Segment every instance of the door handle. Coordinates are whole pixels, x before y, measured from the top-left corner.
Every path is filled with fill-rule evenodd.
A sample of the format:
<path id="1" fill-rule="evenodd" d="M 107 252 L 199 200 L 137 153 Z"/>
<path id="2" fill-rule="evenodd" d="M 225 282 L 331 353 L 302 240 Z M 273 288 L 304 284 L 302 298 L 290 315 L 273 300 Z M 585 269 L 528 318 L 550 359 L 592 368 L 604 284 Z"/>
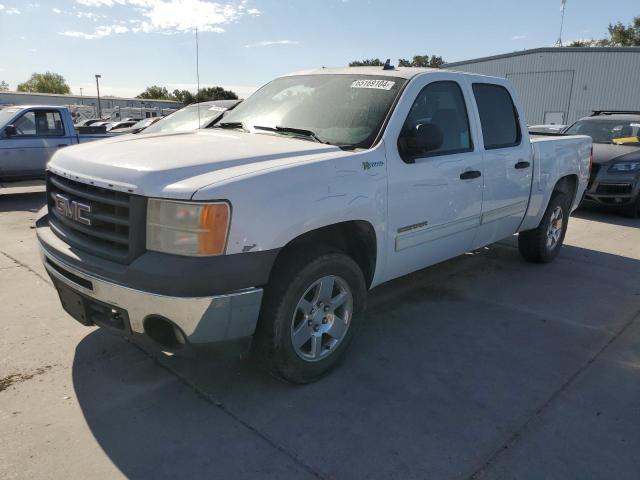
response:
<path id="1" fill-rule="evenodd" d="M 472 170 L 470 171 L 466 171 L 460 174 L 460 179 L 464 180 L 477 178 L 481 176 L 481 172 L 476 170 Z"/>
<path id="2" fill-rule="evenodd" d="M 529 167 L 530 166 L 530 162 L 526 161 L 519 161 L 515 164 L 514 168 L 519 169 L 524 169 Z"/>
<path id="3" fill-rule="evenodd" d="M 60 148 L 66 147 L 69 145 L 67 144 L 58 144 L 57 147 Z"/>

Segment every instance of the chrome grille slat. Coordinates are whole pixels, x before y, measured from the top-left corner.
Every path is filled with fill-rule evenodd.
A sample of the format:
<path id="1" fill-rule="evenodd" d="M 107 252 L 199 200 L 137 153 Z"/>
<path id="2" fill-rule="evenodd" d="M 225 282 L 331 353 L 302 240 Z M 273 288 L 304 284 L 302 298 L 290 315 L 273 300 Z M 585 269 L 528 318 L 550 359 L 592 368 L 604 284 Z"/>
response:
<path id="1" fill-rule="evenodd" d="M 63 183 L 55 177 L 51 176 L 50 179 L 51 183 L 57 188 L 75 196 L 105 204 L 122 207 L 129 207 L 129 202 L 127 201 L 108 197 L 110 196 L 96 194 L 92 192 L 85 191 L 81 188 L 77 188 L 68 184 Z M 93 188 L 99 188 L 98 186 Z M 119 193 L 118 191 L 113 193 Z"/>

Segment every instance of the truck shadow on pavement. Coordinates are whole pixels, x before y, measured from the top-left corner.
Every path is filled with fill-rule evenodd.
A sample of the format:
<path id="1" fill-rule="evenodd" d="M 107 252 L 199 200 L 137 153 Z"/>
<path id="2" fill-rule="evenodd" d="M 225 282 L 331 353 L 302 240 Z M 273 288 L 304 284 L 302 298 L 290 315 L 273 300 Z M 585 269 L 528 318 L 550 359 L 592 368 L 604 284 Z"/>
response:
<path id="1" fill-rule="evenodd" d="M 542 426 L 547 406 L 565 390 L 575 374 L 590 365 L 599 352 L 637 316 L 640 305 L 640 260 L 566 246 L 554 264 L 544 266 L 525 264 L 510 240 L 386 284 L 370 292 L 368 316 L 360 323 L 347 357 L 333 373 L 313 385 L 291 386 L 269 376 L 252 357 L 205 352 L 189 355 L 166 356 L 144 343 L 141 349 L 99 330 L 89 334 L 77 347 L 73 368 L 74 389 L 87 423 L 103 450 L 126 477 L 299 478 L 466 478 L 486 466 L 487 460 L 527 433 L 521 430 L 537 417 Z M 622 434 L 624 444 L 598 445 L 599 460 L 570 463 L 585 453 L 552 446 L 544 452 L 532 452 L 527 460 L 541 469 L 528 471 L 530 479 L 569 466 L 583 471 L 570 470 L 565 478 L 587 477 L 597 471 L 597 464 L 609 465 L 622 455 L 635 465 L 640 436 L 635 427 L 640 419 L 637 411 Z M 613 373 L 631 371 L 628 365 L 612 364 Z M 583 441 L 585 452 L 593 450 L 588 435 Z M 607 429 L 611 426 L 603 421 L 598 428 Z"/>
<path id="2" fill-rule="evenodd" d="M 580 219 L 595 221 L 619 226 L 640 228 L 640 219 L 636 219 L 627 217 L 620 211 L 609 208 L 594 206 L 590 206 L 588 207 L 581 207 L 572 213 L 572 217 L 582 218 Z"/>
<path id="3" fill-rule="evenodd" d="M 0 213 L 23 211 L 21 212 L 36 212 L 42 208 L 46 203 L 46 192 L 42 191 L 18 193 L 6 193 L 0 190 Z"/>

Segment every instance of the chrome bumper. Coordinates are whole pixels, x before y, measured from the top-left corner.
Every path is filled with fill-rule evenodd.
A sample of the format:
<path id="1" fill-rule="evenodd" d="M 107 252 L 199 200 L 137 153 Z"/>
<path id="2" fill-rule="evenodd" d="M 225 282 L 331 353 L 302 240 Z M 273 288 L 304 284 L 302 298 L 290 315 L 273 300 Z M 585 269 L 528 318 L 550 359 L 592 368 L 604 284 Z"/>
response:
<path id="1" fill-rule="evenodd" d="M 254 333 L 259 313 L 263 292 L 262 288 L 250 288 L 223 295 L 207 297 L 172 297 L 136 290 L 112 283 L 104 279 L 89 275 L 57 259 L 41 246 L 40 251 L 45 268 L 52 277 L 79 293 L 103 303 L 117 307 L 127 311 L 131 330 L 138 333 L 145 333 L 144 324 L 145 319 L 151 316 L 160 316 L 169 320 L 180 329 L 189 343 L 201 344 L 246 337 Z M 90 282 L 90 288 L 79 284 L 77 278 Z"/>

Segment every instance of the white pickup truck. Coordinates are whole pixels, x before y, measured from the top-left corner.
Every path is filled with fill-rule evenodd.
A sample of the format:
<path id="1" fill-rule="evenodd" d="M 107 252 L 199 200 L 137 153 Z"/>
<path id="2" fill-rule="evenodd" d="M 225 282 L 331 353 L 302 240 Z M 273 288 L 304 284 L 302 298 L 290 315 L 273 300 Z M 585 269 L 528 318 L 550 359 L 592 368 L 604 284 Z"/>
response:
<path id="1" fill-rule="evenodd" d="M 513 86 L 506 80 L 443 70 L 368 67 L 306 71 L 285 76 L 270 82 L 228 114 L 214 128 L 188 133 L 132 136 L 72 147 L 57 153 L 48 165 L 48 204 L 36 223 L 44 263 L 56 286 L 65 310 L 85 325 L 95 324 L 126 335 L 144 334 L 169 349 L 253 336 L 253 345 L 277 374 L 293 382 L 313 381 L 333 366 L 346 348 L 354 330 L 352 324 L 363 315 L 368 288 L 519 233 L 520 252 L 530 262 L 550 262 L 562 246 L 570 214 L 581 199 L 589 178 L 591 139 L 585 136 L 530 139 Z"/>

